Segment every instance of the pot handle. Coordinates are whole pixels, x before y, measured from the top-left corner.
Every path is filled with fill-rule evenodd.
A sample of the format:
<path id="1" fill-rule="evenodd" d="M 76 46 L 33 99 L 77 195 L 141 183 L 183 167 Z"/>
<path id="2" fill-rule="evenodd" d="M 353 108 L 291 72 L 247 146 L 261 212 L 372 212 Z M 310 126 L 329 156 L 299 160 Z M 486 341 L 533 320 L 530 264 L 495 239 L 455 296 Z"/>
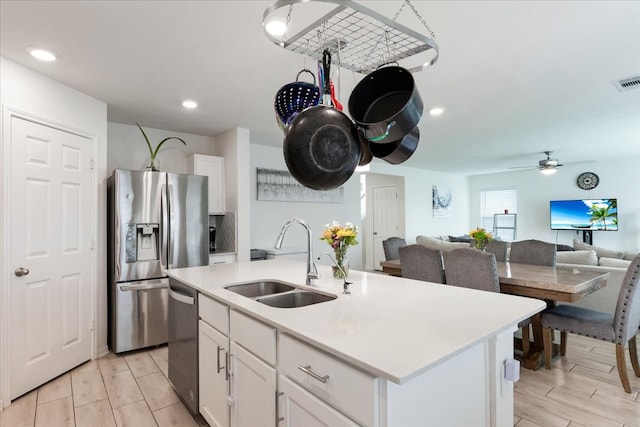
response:
<path id="1" fill-rule="evenodd" d="M 391 127 L 395 125 L 397 123 L 394 121 L 392 121 L 388 123 L 384 134 L 374 137 L 367 136 L 367 129 L 363 129 L 362 128 L 364 137 L 369 141 L 374 142 L 378 142 L 384 139 L 389 135 Z"/>
<path id="2" fill-rule="evenodd" d="M 323 85 L 324 95 L 331 95 L 330 82 L 331 52 L 326 48 L 323 52 L 322 62 L 323 70 L 323 80 L 324 78 Z"/>
<path id="3" fill-rule="evenodd" d="M 299 72 L 298 73 L 296 77 L 296 82 L 300 81 L 300 75 L 303 73 L 307 73 L 311 75 L 313 79 L 313 85 L 316 85 L 316 78 L 314 74 L 308 69 L 304 68 L 306 69 L 303 69 Z"/>

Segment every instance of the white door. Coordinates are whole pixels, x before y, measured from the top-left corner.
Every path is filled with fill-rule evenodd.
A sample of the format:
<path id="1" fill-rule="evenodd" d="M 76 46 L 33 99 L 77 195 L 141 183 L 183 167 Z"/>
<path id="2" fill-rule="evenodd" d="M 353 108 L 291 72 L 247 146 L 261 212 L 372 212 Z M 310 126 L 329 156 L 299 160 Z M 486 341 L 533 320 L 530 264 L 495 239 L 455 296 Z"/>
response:
<path id="1" fill-rule="evenodd" d="M 373 187 L 373 248 L 374 270 L 381 270 L 380 262 L 385 260 L 382 242 L 390 237 L 398 236 L 398 210 L 397 189 L 396 185 Z"/>
<path id="2" fill-rule="evenodd" d="M 91 161 L 92 140 L 23 119 L 12 117 L 11 122 L 11 141 L 10 264 L 12 271 L 10 283 L 10 367 L 10 399 L 15 398 L 91 358 L 91 325 L 93 277 L 92 250 L 93 199 Z"/>

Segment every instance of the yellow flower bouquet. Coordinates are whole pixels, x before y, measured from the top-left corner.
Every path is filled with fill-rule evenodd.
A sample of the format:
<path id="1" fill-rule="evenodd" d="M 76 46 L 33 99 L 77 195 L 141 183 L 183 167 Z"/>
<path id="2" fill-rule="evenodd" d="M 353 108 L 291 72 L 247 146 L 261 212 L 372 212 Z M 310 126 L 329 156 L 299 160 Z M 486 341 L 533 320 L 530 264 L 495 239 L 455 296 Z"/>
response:
<path id="1" fill-rule="evenodd" d="M 475 240 L 475 245 L 477 249 L 484 250 L 489 241 L 493 240 L 492 233 L 488 232 L 483 228 L 478 227 L 474 229 L 469 232 L 469 236 Z"/>
<path id="2" fill-rule="evenodd" d="M 334 251 L 336 262 L 344 271 L 348 275 L 348 263 L 346 257 L 346 252 L 349 246 L 356 245 L 358 244 L 357 238 L 358 230 L 357 226 L 347 221 L 343 227 L 336 221 L 334 221 L 330 224 L 326 224 L 321 239 L 328 243 Z M 342 278 L 342 274 L 339 269 L 334 267 L 333 272 L 335 277 Z"/>

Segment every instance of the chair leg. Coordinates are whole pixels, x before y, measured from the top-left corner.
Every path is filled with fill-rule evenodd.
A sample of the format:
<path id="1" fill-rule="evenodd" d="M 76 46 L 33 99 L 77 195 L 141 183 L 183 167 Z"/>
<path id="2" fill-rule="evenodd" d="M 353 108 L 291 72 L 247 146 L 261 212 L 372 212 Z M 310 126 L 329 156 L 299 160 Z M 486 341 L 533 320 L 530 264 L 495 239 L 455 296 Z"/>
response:
<path id="1" fill-rule="evenodd" d="M 567 333 L 563 331 L 562 330 L 560 336 L 561 338 L 560 349 L 560 353 L 563 357 L 564 356 L 566 355 L 567 339 Z"/>
<path id="2" fill-rule="evenodd" d="M 544 350 L 545 364 L 547 369 L 550 370 L 551 368 L 552 353 L 553 339 L 553 330 L 549 328 L 543 328 L 543 342 Z"/>
<path id="3" fill-rule="evenodd" d="M 530 329 L 529 324 L 522 326 L 522 331 L 521 335 L 522 339 L 522 346 L 523 354 L 527 356 L 530 352 Z"/>
<path id="4" fill-rule="evenodd" d="M 638 357 L 636 336 L 635 338 L 635 335 L 629 342 L 629 349 L 630 357 L 634 372 L 637 377 L 640 377 L 640 365 Z"/>
<path id="5" fill-rule="evenodd" d="M 624 389 L 626 393 L 631 393 L 631 388 L 626 368 L 625 355 L 625 345 L 621 344 L 616 344 L 616 361 L 619 375 Z"/>

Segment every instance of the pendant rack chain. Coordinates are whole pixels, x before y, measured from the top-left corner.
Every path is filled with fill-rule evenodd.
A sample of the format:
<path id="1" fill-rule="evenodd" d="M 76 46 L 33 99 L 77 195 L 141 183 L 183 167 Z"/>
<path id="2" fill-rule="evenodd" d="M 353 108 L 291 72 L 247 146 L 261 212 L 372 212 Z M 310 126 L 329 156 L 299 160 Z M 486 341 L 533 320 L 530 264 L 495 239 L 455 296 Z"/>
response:
<path id="1" fill-rule="evenodd" d="M 431 38 L 435 40 L 435 35 L 431 28 L 430 27 L 419 13 L 415 7 L 411 2 L 410 0 L 404 0 L 403 7 L 405 3 L 407 4 L 418 19 L 424 26 L 430 34 Z M 397 16 L 402 8 L 401 8 L 396 15 L 396 18 L 394 18 L 394 22 L 397 17 Z"/>

